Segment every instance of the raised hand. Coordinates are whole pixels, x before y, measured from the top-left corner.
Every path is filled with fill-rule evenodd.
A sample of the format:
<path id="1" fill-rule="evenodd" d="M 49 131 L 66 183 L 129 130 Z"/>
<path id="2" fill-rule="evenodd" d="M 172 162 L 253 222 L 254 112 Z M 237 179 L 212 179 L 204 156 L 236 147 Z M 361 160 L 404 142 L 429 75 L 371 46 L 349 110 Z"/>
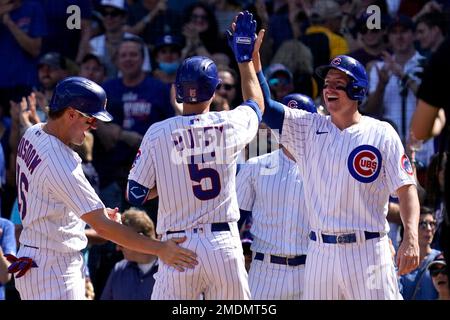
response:
<path id="1" fill-rule="evenodd" d="M 265 31 L 264 29 L 261 29 L 258 34 L 254 47 L 253 53 L 252 55 L 252 59 L 256 73 L 262 70 L 260 55 L 259 51 L 264 37 Z"/>
<path id="2" fill-rule="evenodd" d="M 228 42 L 233 52 L 238 63 L 248 62 L 252 60 L 252 55 L 256 39 L 256 22 L 253 18 L 253 16 L 249 11 L 245 11 L 239 13 L 236 18 L 236 22 L 233 22 L 231 29 L 227 30 L 227 34 Z"/>

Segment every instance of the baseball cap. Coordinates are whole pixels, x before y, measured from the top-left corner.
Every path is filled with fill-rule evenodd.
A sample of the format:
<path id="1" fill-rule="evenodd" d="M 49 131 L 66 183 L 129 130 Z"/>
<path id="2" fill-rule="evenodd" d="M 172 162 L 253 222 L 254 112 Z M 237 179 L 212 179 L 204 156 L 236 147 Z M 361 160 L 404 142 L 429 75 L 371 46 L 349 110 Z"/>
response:
<path id="1" fill-rule="evenodd" d="M 265 76 L 268 82 L 270 82 L 271 79 L 274 78 L 277 73 L 283 73 L 287 75 L 289 79 L 289 81 L 293 81 L 293 76 L 291 72 L 287 67 L 280 63 L 277 63 L 273 64 L 268 67 L 267 68 L 265 72 Z"/>
<path id="2" fill-rule="evenodd" d="M 438 255 L 437 255 L 433 261 L 429 264 L 427 268 L 432 270 L 433 266 L 440 265 L 446 266 L 446 262 L 443 254 L 442 253 Z"/>
<path id="3" fill-rule="evenodd" d="M 414 31 L 414 24 L 413 20 L 409 17 L 405 15 L 400 14 L 398 15 L 392 19 L 388 26 L 388 32 L 391 32 L 394 28 L 399 26 L 403 28 L 405 29 L 403 30 L 409 30 Z"/>
<path id="4" fill-rule="evenodd" d="M 101 2 L 101 6 L 109 6 L 118 9 L 122 11 L 128 11 L 128 5 L 126 1 L 127 0 L 102 0 Z"/>
<path id="5" fill-rule="evenodd" d="M 45 55 L 41 57 L 39 61 L 38 66 L 39 67 L 43 65 L 47 65 L 51 67 L 51 68 L 60 69 L 66 69 L 67 67 L 66 59 L 59 53 L 57 52 L 49 52 L 45 54 Z"/>
<path id="6" fill-rule="evenodd" d="M 312 22 L 320 22 L 341 16 L 341 10 L 339 5 L 336 1 L 330 0 L 322 0 L 320 1 L 316 1 L 311 9 L 311 18 Z"/>
<path id="7" fill-rule="evenodd" d="M 157 38 L 154 49 L 156 51 L 163 47 L 167 46 L 171 46 L 181 51 L 182 47 L 183 47 L 181 38 L 177 36 L 166 34 L 168 35 L 164 35 Z"/>
<path id="8" fill-rule="evenodd" d="M 87 62 L 87 61 L 94 60 L 100 65 L 102 65 L 104 64 L 102 60 L 99 56 L 92 53 L 87 53 L 82 59 L 81 64 L 83 64 Z"/>

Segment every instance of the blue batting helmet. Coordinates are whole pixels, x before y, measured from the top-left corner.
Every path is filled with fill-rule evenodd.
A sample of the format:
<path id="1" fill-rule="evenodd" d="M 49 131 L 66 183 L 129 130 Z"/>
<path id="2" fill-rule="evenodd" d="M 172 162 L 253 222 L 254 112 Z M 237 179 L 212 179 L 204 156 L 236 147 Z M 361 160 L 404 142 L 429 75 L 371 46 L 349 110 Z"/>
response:
<path id="1" fill-rule="evenodd" d="M 114 118 L 106 110 L 106 105 L 107 101 L 106 94 L 102 87 L 90 80 L 82 77 L 68 77 L 58 83 L 53 93 L 49 106 L 50 111 L 55 112 L 66 108 L 71 107 L 81 112 L 89 115 L 105 122 L 109 122 Z"/>
<path id="2" fill-rule="evenodd" d="M 309 96 L 297 93 L 293 93 L 286 96 L 282 99 L 282 104 L 283 104 L 290 108 L 297 109 L 301 109 L 307 111 L 311 113 L 317 113 L 317 109 L 313 101 Z"/>
<path id="3" fill-rule="evenodd" d="M 209 100 L 213 95 L 216 89 L 217 85 L 221 82 L 218 76 L 217 68 L 214 62 L 209 58 L 201 56 L 194 56 L 184 60 L 177 71 L 175 83 L 176 89 L 176 96 L 177 102 L 192 103 L 197 103 Z"/>
<path id="4" fill-rule="evenodd" d="M 329 65 L 320 66 L 316 69 L 316 73 L 320 78 L 325 79 L 327 74 L 330 69 L 335 69 L 339 70 L 343 72 L 350 78 L 350 82 L 348 84 L 346 88 L 346 92 L 350 99 L 355 100 L 362 101 L 366 95 L 368 90 L 368 78 L 364 66 L 359 62 L 355 59 L 349 56 L 341 55 L 336 57 L 331 61 Z"/>

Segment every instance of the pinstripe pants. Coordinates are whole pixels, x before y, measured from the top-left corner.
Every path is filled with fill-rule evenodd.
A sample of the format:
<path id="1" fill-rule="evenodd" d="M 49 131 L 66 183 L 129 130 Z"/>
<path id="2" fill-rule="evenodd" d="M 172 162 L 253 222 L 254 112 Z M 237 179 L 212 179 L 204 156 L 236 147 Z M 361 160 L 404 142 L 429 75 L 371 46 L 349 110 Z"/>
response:
<path id="1" fill-rule="evenodd" d="M 21 246 L 18 253 L 18 257 L 26 256 L 32 258 L 38 266 L 37 268 L 32 268 L 23 276 L 15 280 L 15 286 L 19 293 L 22 300 L 85 300 L 85 288 L 84 269 L 85 267 L 82 254 L 78 252 L 72 253 L 61 253 L 45 249 L 37 249 Z"/>
<path id="2" fill-rule="evenodd" d="M 180 272 L 164 263 L 160 263 L 158 271 L 155 275 L 155 283 L 152 294 L 152 300 L 197 300 L 203 297 L 207 300 L 250 300 L 250 292 L 242 247 L 236 223 L 230 223 L 231 231 L 211 232 L 210 225 L 204 225 L 198 233 L 187 229 L 185 233 L 188 239 L 180 245 L 196 252 L 199 263 L 195 268 Z M 177 237 L 183 234 L 170 234 L 162 239 Z"/>
<path id="3" fill-rule="evenodd" d="M 283 265 L 271 263 L 268 261 L 262 261 L 253 259 L 251 265 L 249 272 L 249 282 L 252 299 L 257 300 L 301 300 L 302 298 L 304 283 L 304 265 L 294 266 Z M 271 255 L 266 254 L 265 257 L 269 257 Z"/>
<path id="4" fill-rule="evenodd" d="M 304 299 L 309 300 L 401 300 L 402 296 L 399 292 L 398 282 L 394 264 L 389 246 L 387 234 L 381 238 L 366 240 L 359 237 L 357 243 L 335 244 L 323 243 L 319 241 L 309 241 L 305 271 L 305 280 Z"/>

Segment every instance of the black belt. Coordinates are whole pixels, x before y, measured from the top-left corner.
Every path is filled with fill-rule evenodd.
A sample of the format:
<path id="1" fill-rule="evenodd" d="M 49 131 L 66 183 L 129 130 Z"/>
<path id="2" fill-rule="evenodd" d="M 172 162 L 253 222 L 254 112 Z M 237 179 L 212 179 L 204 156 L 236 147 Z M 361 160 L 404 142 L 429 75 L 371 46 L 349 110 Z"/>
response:
<path id="1" fill-rule="evenodd" d="M 36 249 L 40 249 L 37 247 L 23 244 L 24 248 L 25 247 Z"/>
<path id="2" fill-rule="evenodd" d="M 291 258 L 273 255 L 270 255 L 270 262 L 272 263 L 284 265 L 295 266 L 301 265 L 305 264 L 306 260 L 306 255 L 302 255 L 296 256 Z M 262 261 L 264 261 L 264 253 L 256 252 L 255 255 L 254 259 Z"/>
<path id="3" fill-rule="evenodd" d="M 228 223 L 224 222 L 225 223 L 212 223 L 211 226 L 211 231 L 213 232 L 226 231 L 230 231 L 230 228 Z M 185 230 L 178 230 L 174 231 L 167 231 L 166 234 L 183 233 L 185 233 Z M 203 228 L 201 227 L 196 227 L 191 230 L 195 233 L 196 233 L 199 231 L 197 230 Z"/>
<path id="4" fill-rule="evenodd" d="M 347 233 L 349 234 L 331 235 L 322 234 L 322 239 L 324 243 L 338 244 L 353 243 L 357 242 L 357 238 L 355 233 Z M 364 231 L 365 239 L 366 240 L 367 240 L 380 237 L 382 235 L 378 232 L 372 232 Z M 317 237 L 315 232 L 311 231 L 309 235 L 309 238 L 314 241 L 317 241 Z"/>

